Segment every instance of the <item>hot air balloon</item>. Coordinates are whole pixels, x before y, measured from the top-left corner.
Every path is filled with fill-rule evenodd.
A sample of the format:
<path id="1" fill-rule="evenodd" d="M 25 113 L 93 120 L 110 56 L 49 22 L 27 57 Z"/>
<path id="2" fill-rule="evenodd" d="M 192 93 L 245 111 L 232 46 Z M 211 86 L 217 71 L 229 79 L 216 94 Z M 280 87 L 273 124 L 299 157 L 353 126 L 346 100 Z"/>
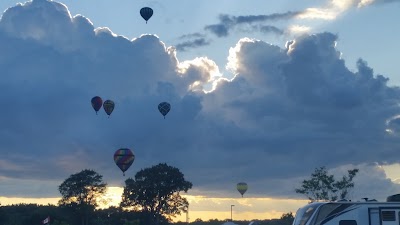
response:
<path id="1" fill-rule="evenodd" d="M 113 101 L 111 100 L 107 100 L 103 103 L 103 107 L 108 116 L 110 116 L 114 109 L 115 105 Z"/>
<path id="2" fill-rule="evenodd" d="M 100 109 L 101 108 L 103 103 L 101 97 L 97 96 L 93 97 L 91 100 L 91 104 L 96 113 L 97 116 L 97 113 Z"/>
<path id="3" fill-rule="evenodd" d="M 158 109 L 160 112 L 164 117 L 164 120 L 166 115 L 167 115 L 171 108 L 170 104 L 167 102 L 162 102 L 158 105 Z"/>
<path id="4" fill-rule="evenodd" d="M 243 194 L 247 191 L 248 187 L 248 186 L 245 182 L 241 182 L 237 184 L 237 189 L 242 196 L 243 198 Z"/>
<path id="5" fill-rule="evenodd" d="M 114 160 L 116 164 L 121 170 L 123 172 L 123 176 L 125 176 L 125 171 L 127 171 L 134 161 L 135 157 L 135 156 L 131 150 L 127 148 L 121 148 L 117 150 L 116 151 L 114 154 Z"/>
<path id="6" fill-rule="evenodd" d="M 143 7 L 142 9 L 141 7 L 140 14 L 142 17 L 146 22 L 147 24 L 147 21 L 151 18 L 153 14 L 153 10 L 151 8 L 147 7 Z"/>

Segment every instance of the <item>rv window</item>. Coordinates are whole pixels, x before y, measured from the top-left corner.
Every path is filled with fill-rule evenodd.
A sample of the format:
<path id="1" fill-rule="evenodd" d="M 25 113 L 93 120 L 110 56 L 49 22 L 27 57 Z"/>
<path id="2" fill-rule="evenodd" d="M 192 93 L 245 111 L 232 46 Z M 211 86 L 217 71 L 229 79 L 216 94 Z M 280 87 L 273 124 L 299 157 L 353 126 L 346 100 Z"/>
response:
<path id="1" fill-rule="evenodd" d="M 381 212 L 382 220 L 383 221 L 396 221 L 395 211 L 383 211 Z"/>
<path id="2" fill-rule="evenodd" d="M 314 213 L 317 206 L 307 206 L 309 207 L 304 207 L 298 210 L 296 214 L 295 220 L 293 224 L 294 225 L 305 225 L 310 218 L 313 214 Z"/>
<path id="3" fill-rule="evenodd" d="M 322 205 L 319 210 L 318 215 L 315 221 L 316 224 L 320 223 L 322 221 L 328 217 L 331 213 L 341 205 L 335 204 L 324 204 L 326 205 Z"/>
<path id="4" fill-rule="evenodd" d="M 357 222 L 354 220 L 340 220 L 339 223 L 339 225 L 357 225 Z"/>
<path id="5" fill-rule="evenodd" d="M 353 204 L 343 203 L 345 204 L 333 203 L 329 203 L 321 206 L 318 211 L 318 215 L 317 215 L 315 220 L 315 224 L 324 224 L 328 221 L 332 219 L 346 211 L 348 208 L 353 206 Z"/>

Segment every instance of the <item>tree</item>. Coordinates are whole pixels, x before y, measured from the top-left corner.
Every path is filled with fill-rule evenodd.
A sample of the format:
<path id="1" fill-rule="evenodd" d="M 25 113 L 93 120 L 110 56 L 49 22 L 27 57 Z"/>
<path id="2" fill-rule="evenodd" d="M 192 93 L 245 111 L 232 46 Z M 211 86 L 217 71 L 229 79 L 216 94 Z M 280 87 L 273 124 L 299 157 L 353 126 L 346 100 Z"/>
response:
<path id="1" fill-rule="evenodd" d="M 294 216 L 292 212 L 288 212 L 290 213 L 284 213 L 280 218 L 281 225 L 292 225 L 292 224 L 294 220 Z"/>
<path id="2" fill-rule="evenodd" d="M 143 169 L 136 173 L 135 179 L 130 178 L 126 180 L 121 203 L 121 207 L 141 211 L 144 217 L 141 222 L 145 224 L 158 224 L 169 221 L 171 216 L 180 215 L 181 212 L 186 212 L 188 208 L 188 201 L 180 195 L 181 191 L 187 192 L 192 187 L 192 183 L 185 180 L 183 175 L 180 170 L 164 163 L 161 163 L 150 168 Z"/>
<path id="3" fill-rule="evenodd" d="M 333 201 L 340 199 L 344 199 L 348 197 L 349 190 L 353 188 L 354 184 L 353 180 L 356 175 L 359 171 L 358 169 L 348 170 L 348 176 L 343 176 L 341 180 L 336 181 L 333 175 L 328 175 L 327 171 L 325 167 L 315 168 L 315 172 L 311 174 L 311 178 L 308 180 L 303 180 L 301 188 L 295 188 L 296 193 L 303 194 L 307 196 L 310 201 L 316 201 L 320 200 Z"/>
<path id="4" fill-rule="evenodd" d="M 59 190 L 62 196 L 58 204 L 70 209 L 76 213 L 80 214 L 81 218 L 82 225 L 88 224 L 89 213 L 93 213 L 94 209 L 98 206 L 98 202 L 105 193 L 107 184 L 102 181 L 102 175 L 100 175 L 95 171 L 86 169 L 78 173 L 72 175 L 67 179 L 59 186 Z"/>

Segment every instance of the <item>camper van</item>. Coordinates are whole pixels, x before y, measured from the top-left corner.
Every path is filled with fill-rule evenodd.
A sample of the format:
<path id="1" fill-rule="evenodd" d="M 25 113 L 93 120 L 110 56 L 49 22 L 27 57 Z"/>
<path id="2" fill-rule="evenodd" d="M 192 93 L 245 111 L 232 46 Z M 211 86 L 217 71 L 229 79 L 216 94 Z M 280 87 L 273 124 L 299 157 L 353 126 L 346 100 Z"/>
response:
<path id="1" fill-rule="evenodd" d="M 299 209 L 296 214 L 293 225 L 400 225 L 400 194 L 398 195 L 393 195 L 388 197 L 386 202 L 379 202 L 375 200 L 369 200 L 366 198 L 362 201 L 355 202 L 344 200 L 333 202 L 317 202 L 311 203 Z"/>

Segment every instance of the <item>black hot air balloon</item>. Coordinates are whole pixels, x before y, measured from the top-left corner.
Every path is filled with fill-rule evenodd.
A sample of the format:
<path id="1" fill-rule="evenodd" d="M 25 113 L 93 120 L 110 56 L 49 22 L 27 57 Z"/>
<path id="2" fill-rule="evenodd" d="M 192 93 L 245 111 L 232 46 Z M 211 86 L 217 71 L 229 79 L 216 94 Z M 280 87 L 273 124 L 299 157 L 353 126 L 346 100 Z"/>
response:
<path id="1" fill-rule="evenodd" d="M 147 21 L 151 18 L 153 14 L 153 10 L 149 7 L 143 7 L 142 9 L 141 7 L 140 14 L 142 17 L 146 22 L 147 24 Z"/>
<path id="2" fill-rule="evenodd" d="M 167 102 L 162 102 L 158 105 L 158 109 L 160 112 L 164 117 L 164 120 L 166 115 L 167 115 L 171 108 L 171 105 Z"/>
<path id="3" fill-rule="evenodd" d="M 111 100 L 107 100 L 103 103 L 103 107 L 108 116 L 110 116 L 114 109 L 115 105 L 113 101 Z"/>
<path id="4" fill-rule="evenodd" d="M 101 97 L 97 96 L 93 97 L 91 100 L 91 104 L 96 113 L 97 115 L 97 113 L 100 109 L 101 108 L 103 103 Z"/>

